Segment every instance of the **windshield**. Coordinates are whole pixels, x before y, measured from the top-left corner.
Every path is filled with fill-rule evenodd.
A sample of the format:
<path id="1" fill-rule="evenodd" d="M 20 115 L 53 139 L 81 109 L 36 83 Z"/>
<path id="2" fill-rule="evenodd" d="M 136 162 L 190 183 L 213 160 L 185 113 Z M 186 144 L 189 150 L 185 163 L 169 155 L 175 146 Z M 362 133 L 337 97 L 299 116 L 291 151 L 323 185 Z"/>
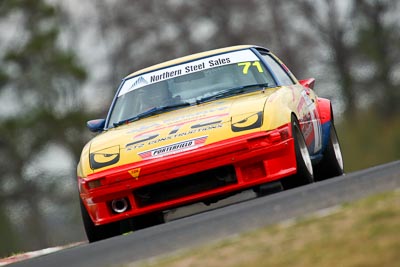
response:
<path id="1" fill-rule="evenodd" d="M 220 98 L 228 97 L 232 95 L 268 87 L 275 87 L 275 83 L 272 77 L 258 57 L 250 50 L 242 50 L 209 57 L 140 75 L 124 80 L 110 115 L 108 123 L 108 127 L 117 126 L 127 122 L 136 120 L 149 115 L 153 115 L 152 110 L 157 114 L 191 105 L 199 104 L 208 101 Z"/>

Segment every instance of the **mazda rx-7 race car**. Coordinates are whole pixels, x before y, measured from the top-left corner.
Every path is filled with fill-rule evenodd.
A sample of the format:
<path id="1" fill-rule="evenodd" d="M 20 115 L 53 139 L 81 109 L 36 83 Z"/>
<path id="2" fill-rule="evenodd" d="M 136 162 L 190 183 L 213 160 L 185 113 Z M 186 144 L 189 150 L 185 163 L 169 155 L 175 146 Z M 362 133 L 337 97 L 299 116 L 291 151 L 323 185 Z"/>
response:
<path id="1" fill-rule="evenodd" d="M 314 79 L 298 80 L 279 59 L 266 48 L 246 45 L 230 47 L 199 53 L 169 61 L 135 72 L 124 78 L 116 93 L 106 118 L 88 121 L 88 129 L 100 133 L 83 148 L 77 171 L 83 221 L 89 241 L 92 242 L 120 234 L 125 231 L 135 230 L 164 222 L 164 212 L 177 207 L 197 202 L 210 203 L 244 190 L 251 189 L 260 195 L 279 190 L 290 188 L 343 174 L 343 162 L 340 148 L 333 122 L 332 106 L 329 100 L 317 97 L 313 90 Z"/>

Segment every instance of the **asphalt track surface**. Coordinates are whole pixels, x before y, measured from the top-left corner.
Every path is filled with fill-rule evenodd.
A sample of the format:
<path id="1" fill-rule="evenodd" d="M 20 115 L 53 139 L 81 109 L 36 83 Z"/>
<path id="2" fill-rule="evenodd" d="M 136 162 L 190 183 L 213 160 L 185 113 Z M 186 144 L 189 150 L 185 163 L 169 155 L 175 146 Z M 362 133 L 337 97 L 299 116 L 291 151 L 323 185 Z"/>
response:
<path id="1" fill-rule="evenodd" d="M 130 263 L 192 247 L 217 240 L 260 227 L 311 213 L 370 195 L 400 188 L 400 160 L 331 179 L 290 190 L 263 197 L 240 200 L 233 204 L 174 220 L 161 225 L 141 230 L 131 234 L 117 237 L 90 244 L 84 244 L 57 252 L 6 266 L 34 266 L 46 267 L 83 266 L 87 267 L 116 266 L 126 263 Z"/>

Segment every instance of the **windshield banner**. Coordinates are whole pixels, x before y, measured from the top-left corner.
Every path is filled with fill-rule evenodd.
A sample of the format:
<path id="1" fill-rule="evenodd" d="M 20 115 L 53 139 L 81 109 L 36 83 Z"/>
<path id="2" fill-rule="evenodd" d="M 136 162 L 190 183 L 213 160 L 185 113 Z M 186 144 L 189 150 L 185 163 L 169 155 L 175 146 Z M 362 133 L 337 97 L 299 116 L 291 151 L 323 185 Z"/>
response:
<path id="1" fill-rule="evenodd" d="M 169 79 L 204 70 L 226 65 L 247 61 L 256 61 L 260 59 L 250 50 L 242 50 L 233 52 L 221 54 L 215 56 L 209 57 L 183 64 L 159 70 L 144 74 L 143 75 L 126 80 L 124 84 L 119 93 L 118 97 L 127 93 L 131 91 L 142 87 L 147 85 Z"/>

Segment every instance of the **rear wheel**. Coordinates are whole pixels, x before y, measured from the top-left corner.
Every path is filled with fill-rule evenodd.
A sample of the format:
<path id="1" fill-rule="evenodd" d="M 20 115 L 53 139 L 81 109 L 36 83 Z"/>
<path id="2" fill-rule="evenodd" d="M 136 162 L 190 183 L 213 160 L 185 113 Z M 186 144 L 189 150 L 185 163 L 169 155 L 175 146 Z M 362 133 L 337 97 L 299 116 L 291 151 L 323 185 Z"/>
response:
<path id="1" fill-rule="evenodd" d="M 298 122 L 296 118 L 292 115 L 292 132 L 294 140 L 295 146 L 295 151 L 297 167 L 297 174 L 287 177 L 282 180 L 283 188 L 288 189 L 307 184 L 314 182 L 313 168 L 309 152 Z"/>
<path id="2" fill-rule="evenodd" d="M 89 242 L 94 242 L 121 234 L 119 222 L 104 225 L 96 226 L 91 219 L 81 199 L 80 200 L 80 205 L 82 217 L 83 222 L 86 234 Z"/>
<path id="3" fill-rule="evenodd" d="M 316 176 L 317 180 L 322 180 L 342 175 L 344 172 L 344 167 L 342 155 L 340 146 L 335 128 L 333 122 L 330 127 L 329 140 L 326 150 L 324 151 L 322 160 L 316 167 Z"/>

